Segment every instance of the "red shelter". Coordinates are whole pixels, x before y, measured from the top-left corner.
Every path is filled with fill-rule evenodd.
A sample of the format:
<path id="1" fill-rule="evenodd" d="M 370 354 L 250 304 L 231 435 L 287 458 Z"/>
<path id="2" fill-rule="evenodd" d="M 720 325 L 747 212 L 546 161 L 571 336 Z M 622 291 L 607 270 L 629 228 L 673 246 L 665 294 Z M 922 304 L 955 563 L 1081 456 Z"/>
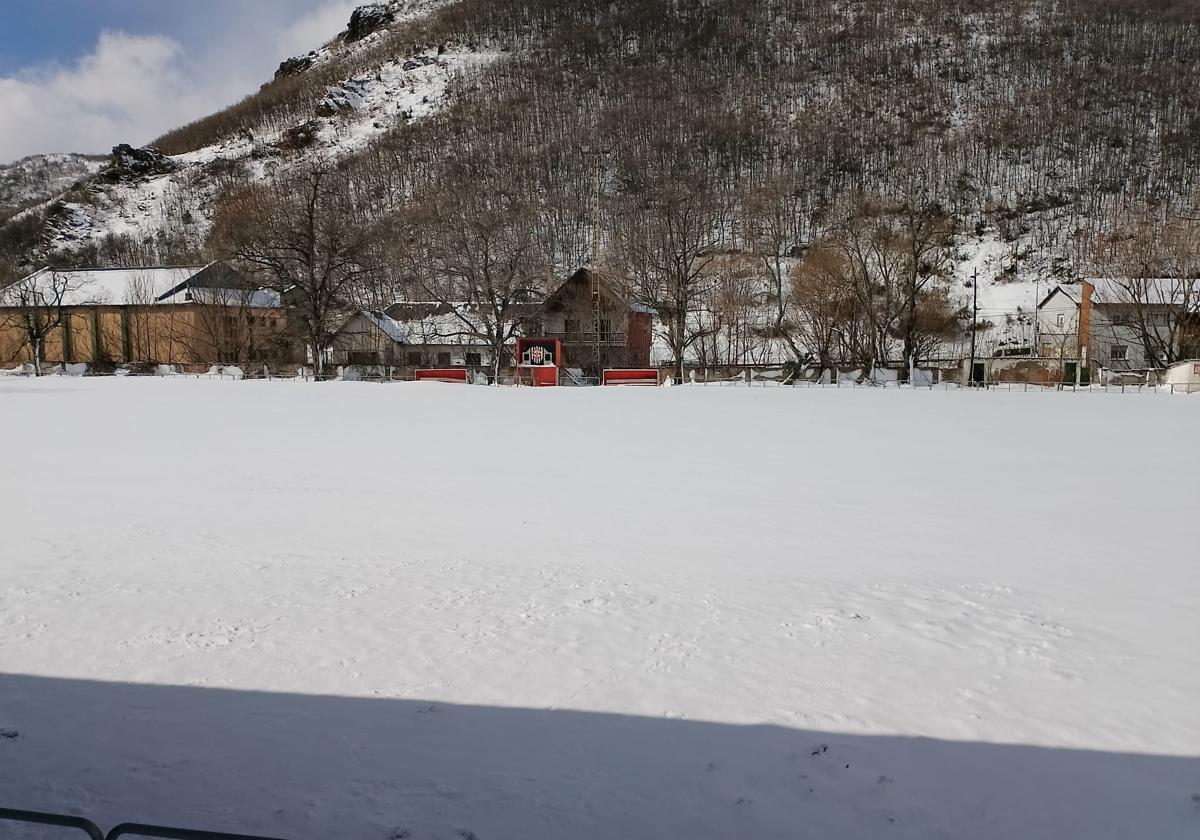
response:
<path id="1" fill-rule="evenodd" d="M 557 386 L 559 382 L 559 369 L 563 363 L 562 340 L 553 338 L 519 337 L 516 343 L 516 367 L 518 384 L 524 384 L 527 380 L 535 386 Z"/>

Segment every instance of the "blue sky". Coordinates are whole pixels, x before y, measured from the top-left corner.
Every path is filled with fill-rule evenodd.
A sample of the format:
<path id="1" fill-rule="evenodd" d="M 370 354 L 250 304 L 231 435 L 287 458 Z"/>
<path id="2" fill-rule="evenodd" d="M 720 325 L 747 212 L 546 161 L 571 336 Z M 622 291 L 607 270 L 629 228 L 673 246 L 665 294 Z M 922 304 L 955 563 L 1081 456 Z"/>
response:
<path id="1" fill-rule="evenodd" d="M 256 90 L 282 58 L 316 47 L 339 32 L 358 0 L 0 0 L 0 164 L 31 153 L 62 151 L 104 152 L 120 141 L 141 144 L 178 125 L 204 115 Z"/>

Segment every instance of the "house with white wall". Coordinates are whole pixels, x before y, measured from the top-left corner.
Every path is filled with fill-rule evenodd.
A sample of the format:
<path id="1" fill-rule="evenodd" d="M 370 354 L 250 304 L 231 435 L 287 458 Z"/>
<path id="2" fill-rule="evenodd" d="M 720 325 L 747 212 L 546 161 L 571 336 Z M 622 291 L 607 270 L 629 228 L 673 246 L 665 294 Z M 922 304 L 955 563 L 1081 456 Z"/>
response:
<path id="1" fill-rule="evenodd" d="M 1162 279 L 1086 279 L 1077 284 L 1060 284 L 1040 302 L 1038 308 L 1038 347 L 1041 357 L 1060 361 L 1065 367 L 1074 362 L 1081 362 L 1092 368 L 1119 372 L 1161 367 L 1187 350 L 1200 317 L 1200 280 L 1166 278 Z"/>

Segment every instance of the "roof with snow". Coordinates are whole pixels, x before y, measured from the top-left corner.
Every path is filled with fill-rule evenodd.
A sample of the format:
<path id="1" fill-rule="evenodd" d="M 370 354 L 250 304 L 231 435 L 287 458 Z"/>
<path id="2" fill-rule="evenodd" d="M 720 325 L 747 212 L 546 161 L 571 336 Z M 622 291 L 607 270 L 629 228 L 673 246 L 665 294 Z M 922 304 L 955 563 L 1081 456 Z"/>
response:
<path id="1" fill-rule="evenodd" d="M 1037 308 L 1041 309 L 1057 295 L 1062 295 L 1067 298 L 1077 306 L 1079 305 L 1081 286 L 1077 285 L 1058 285 L 1051 289 L 1049 293 L 1037 304 Z"/>
<path id="2" fill-rule="evenodd" d="M 14 306 L 147 304 L 155 302 L 161 295 L 203 271 L 207 266 L 180 266 L 176 267 L 99 268 L 63 270 L 44 268 L 20 280 L 0 293 L 0 305 Z"/>
<path id="3" fill-rule="evenodd" d="M 277 293 L 248 286 L 240 275 L 222 263 L 211 263 L 206 265 L 121 268 L 95 268 L 63 270 L 43 268 L 0 292 L 0 306 L 22 307 L 31 306 L 138 305 L 200 303 L 244 306 L 258 308 L 280 306 L 280 299 Z"/>
<path id="4" fill-rule="evenodd" d="M 1200 279 L 1172 278 L 1090 278 L 1083 281 L 1093 286 L 1092 301 L 1097 304 L 1106 305 L 1128 304 L 1137 301 L 1150 305 L 1179 306 L 1187 302 L 1190 308 L 1200 311 Z M 1062 294 L 1078 306 L 1083 294 L 1082 282 L 1055 286 L 1038 305 L 1039 309 L 1043 307 L 1057 294 Z"/>
<path id="5" fill-rule="evenodd" d="M 1139 301 L 1149 304 L 1178 305 L 1190 300 L 1193 308 L 1200 302 L 1200 280 L 1180 278 L 1087 278 L 1086 282 L 1095 287 L 1092 296 L 1093 303 L 1106 304 L 1120 304 Z"/>

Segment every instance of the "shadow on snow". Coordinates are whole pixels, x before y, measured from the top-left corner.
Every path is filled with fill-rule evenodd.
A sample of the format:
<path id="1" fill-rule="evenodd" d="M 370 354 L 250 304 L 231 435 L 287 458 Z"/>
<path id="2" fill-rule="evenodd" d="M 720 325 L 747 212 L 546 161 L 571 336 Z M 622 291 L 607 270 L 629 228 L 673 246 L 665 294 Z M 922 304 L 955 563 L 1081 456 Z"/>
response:
<path id="1" fill-rule="evenodd" d="M 765 725 L 748 726 L 589 712 L 472 706 L 429 701 L 319 696 L 0 675 L 0 806 L 83 814 L 107 828 L 125 819 L 294 838 L 538 840 L 545 838 L 931 838 L 1196 837 L 1200 831 L 1200 759 L 881 736 L 846 735 Z M 32 832 L 0 825 L 0 837 L 34 837 Z"/>

